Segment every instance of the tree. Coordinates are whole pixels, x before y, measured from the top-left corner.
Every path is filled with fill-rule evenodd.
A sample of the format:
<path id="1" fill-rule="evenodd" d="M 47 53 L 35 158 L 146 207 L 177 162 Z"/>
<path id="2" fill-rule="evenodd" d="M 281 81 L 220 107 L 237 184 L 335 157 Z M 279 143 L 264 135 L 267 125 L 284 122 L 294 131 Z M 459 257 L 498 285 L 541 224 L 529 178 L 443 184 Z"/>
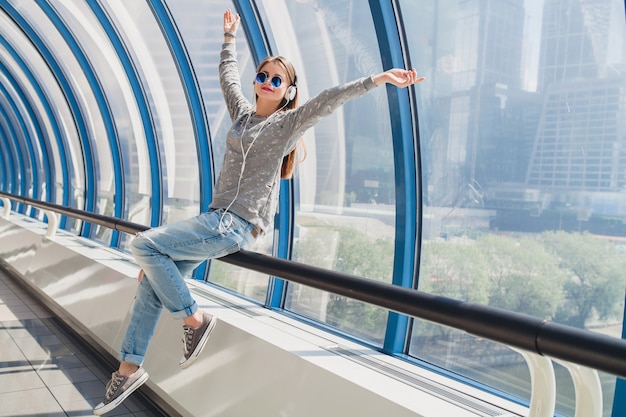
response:
<path id="1" fill-rule="evenodd" d="M 390 283 L 393 272 L 394 244 L 393 240 L 383 238 L 373 239 L 358 230 L 348 227 L 323 226 L 311 220 L 307 226 L 306 231 L 302 233 L 293 258 L 298 261 L 362 277 Z M 325 322 L 332 326 L 377 343 L 382 343 L 386 326 L 388 311 L 382 308 L 345 297 L 294 284 L 290 284 L 296 298 L 300 312 L 309 316 Z"/>
<path id="2" fill-rule="evenodd" d="M 449 241 L 426 241 L 422 244 L 419 289 L 423 291 L 440 295 L 455 299 L 477 303 L 487 303 L 489 295 L 487 275 L 487 259 L 471 239 L 456 239 Z"/>
<path id="3" fill-rule="evenodd" d="M 393 272 L 394 244 L 392 240 L 382 238 L 376 239 L 369 238 L 364 233 L 352 228 L 342 227 L 337 229 L 340 237 L 337 251 L 336 270 L 346 273 L 389 283 L 391 282 Z M 347 298 L 339 295 L 330 294 L 327 312 L 327 322 L 359 336 L 381 343 L 384 336 L 388 311 L 380 307 Z"/>
<path id="4" fill-rule="evenodd" d="M 584 328 L 587 321 L 597 313 L 599 319 L 606 319 L 620 313 L 624 295 L 624 287 L 626 280 L 626 260 L 610 242 L 586 233 L 568 233 L 560 231 L 556 232 L 546 232 L 541 235 L 547 249 L 554 253 L 560 259 L 560 266 L 569 275 L 565 285 L 565 300 L 559 309 L 555 319 L 559 322 L 577 327 Z"/>
<path id="5" fill-rule="evenodd" d="M 516 239 L 507 236 L 491 235 L 484 235 L 477 240 L 478 249 L 487 256 L 489 266 L 487 274 L 491 283 L 490 289 L 489 305 L 538 317 L 551 319 L 555 316 L 557 309 L 563 298 L 563 284 L 565 276 L 559 267 L 559 260 L 545 249 L 541 243 L 532 237 L 523 237 Z"/>

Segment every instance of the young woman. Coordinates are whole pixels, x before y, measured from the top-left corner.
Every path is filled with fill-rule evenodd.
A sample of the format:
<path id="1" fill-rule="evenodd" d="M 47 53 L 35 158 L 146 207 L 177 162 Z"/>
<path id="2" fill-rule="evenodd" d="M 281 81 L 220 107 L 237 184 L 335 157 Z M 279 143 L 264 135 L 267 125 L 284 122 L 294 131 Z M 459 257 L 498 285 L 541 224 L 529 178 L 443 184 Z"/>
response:
<path id="1" fill-rule="evenodd" d="M 259 64 L 254 84 L 255 104 L 250 103 L 242 94 L 234 41 L 241 18 L 227 10 L 223 19 L 224 38 L 219 69 L 221 87 L 233 125 L 227 135 L 223 166 L 215 186 L 210 210 L 191 219 L 162 226 L 137 235 L 131 245 L 131 251 L 142 270 L 139 275 L 139 285 L 128 329 L 121 348 L 120 365 L 107 386 L 104 401 L 95 407 L 94 414 L 100 415 L 112 410 L 147 380 L 148 375 L 142 367 L 147 348 L 163 308 L 167 309 L 175 319 L 183 319 L 183 356 L 178 364 L 183 368 L 190 366 L 198 357 L 217 321 L 216 317 L 199 310 L 183 279 L 204 260 L 224 256 L 249 246 L 270 227 L 276 208 L 280 178 L 289 177 L 293 169 L 295 148 L 304 132 L 348 100 L 363 95 L 378 85 L 390 83 L 398 87 L 405 87 L 425 80 L 417 77 L 415 70 L 393 69 L 325 90 L 299 108 L 296 72 L 291 63 L 282 57 L 268 57 Z"/>

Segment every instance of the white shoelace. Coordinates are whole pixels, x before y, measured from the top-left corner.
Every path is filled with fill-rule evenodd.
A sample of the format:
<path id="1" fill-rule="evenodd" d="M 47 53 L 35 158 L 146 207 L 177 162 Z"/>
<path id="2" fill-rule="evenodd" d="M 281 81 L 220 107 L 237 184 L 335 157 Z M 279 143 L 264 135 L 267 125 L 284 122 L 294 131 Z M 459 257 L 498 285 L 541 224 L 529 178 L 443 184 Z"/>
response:
<path id="1" fill-rule="evenodd" d="M 117 371 L 112 374 L 112 378 L 108 383 L 106 388 L 105 400 L 110 401 L 118 388 L 122 385 L 126 378 L 127 377 L 120 375 Z"/>
<path id="2" fill-rule="evenodd" d="M 184 346 L 184 353 L 186 357 L 190 352 L 191 345 L 193 340 L 193 334 L 196 329 L 194 329 L 190 327 L 185 327 L 184 330 L 183 342 Z"/>

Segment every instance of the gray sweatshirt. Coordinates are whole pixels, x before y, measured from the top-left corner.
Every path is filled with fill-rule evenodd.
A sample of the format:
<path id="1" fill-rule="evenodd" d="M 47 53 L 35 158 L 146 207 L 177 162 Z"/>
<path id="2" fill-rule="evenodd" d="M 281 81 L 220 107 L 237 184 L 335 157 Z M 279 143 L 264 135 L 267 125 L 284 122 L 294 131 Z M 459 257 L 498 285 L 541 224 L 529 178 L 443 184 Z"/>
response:
<path id="1" fill-rule="evenodd" d="M 315 125 L 322 117 L 327 116 L 348 100 L 363 95 L 376 86 L 372 77 L 367 77 L 325 90 L 296 109 L 278 111 L 267 117 L 256 116 L 255 108 L 242 94 L 240 79 L 234 42 L 225 42 L 222 47 L 219 71 L 221 88 L 233 124 L 226 137 L 226 149 L 222 168 L 214 188 L 211 209 L 227 209 L 255 226 L 262 231 L 266 231 L 272 223 L 277 204 L 282 160 L 296 145 L 298 140 L 306 130 Z"/>

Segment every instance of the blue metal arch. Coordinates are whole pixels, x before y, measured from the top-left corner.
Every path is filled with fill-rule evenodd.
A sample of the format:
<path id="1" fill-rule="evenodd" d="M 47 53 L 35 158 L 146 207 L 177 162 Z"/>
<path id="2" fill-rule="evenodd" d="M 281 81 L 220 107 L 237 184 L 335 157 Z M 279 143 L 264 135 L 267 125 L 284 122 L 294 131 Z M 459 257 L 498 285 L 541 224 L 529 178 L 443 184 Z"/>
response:
<path id="1" fill-rule="evenodd" d="M 213 169 L 214 165 L 212 157 L 211 142 L 209 134 L 208 120 L 201 96 L 200 88 L 190 59 L 179 31 L 167 6 L 163 0 L 150 0 L 149 3 L 164 34 L 165 39 L 169 46 L 175 58 L 175 62 L 182 79 L 182 84 L 191 110 L 191 114 L 195 135 L 199 169 L 200 205 L 199 210 L 202 212 L 207 210 L 212 199 L 212 191 L 215 174 Z M 205 262 L 194 271 L 196 279 L 201 279 L 207 274 L 207 263 Z"/>
<path id="2" fill-rule="evenodd" d="M 33 145 L 33 140 L 30 134 L 23 117 L 11 95 L 4 85 L 0 84 L 0 95 L 4 96 L 17 122 L 22 133 L 18 136 L 16 131 L 15 140 L 19 140 L 19 136 L 24 139 L 23 143 L 29 156 L 30 161 L 31 175 L 29 179 L 33 191 L 32 195 L 24 194 L 24 195 L 35 199 L 39 199 L 39 179 L 40 161 L 35 152 Z M 24 187 L 28 186 L 28 182 L 24 176 L 22 182 Z M 2 109 L 5 113 L 5 117 L 9 118 L 9 113 L 6 112 L 6 109 Z M 35 209 L 31 207 L 31 217 L 35 213 Z"/>
<path id="3" fill-rule="evenodd" d="M 4 138 L 2 133 L 0 131 L 0 186 L 3 191 L 8 191 L 9 175 L 10 175 L 9 170 L 10 161 L 9 160 L 8 153 L 5 147 L 5 143 Z"/>
<path id="4" fill-rule="evenodd" d="M 391 120 L 392 137 L 394 149 L 394 160 L 396 191 L 396 233 L 394 255 L 393 284 L 411 288 L 414 280 L 417 232 L 416 228 L 418 203 L 416 187 L 416 151 L 413 136 L 412 110 L 409 98 L 409 90 L 401 90 L 394 87 L 388 87 L 387 91 L 391 115 L 396 115 Z M 407 66 L 402 51 L 402 46 L 399 34 L 394 7 L 390 2 L 382 0 L 369 0 L 384 69 Z M 390 311 L 386 330 L 383 351 L 390 354 L 404 351 L 409 322 L 408 317 Z"/>
<path id="5" fill-rule="evenodd" d="M 200 211 L 205 211 L 211 202 L 212 192 L 212 187 L 215 175 L 213 168 L 212 152 L 210 148 L 211 143 L 209 133 L 207 115 L 202 100 L 199 84 L 180 33 L 164 0 L 150 0 L 150 5 L 165 35 L 165 39 L 174 55 L 185 93 L 191 108 L 191 116 L 194 128 L 198 155 L 200 188 Z"/>
<path id="6" fill-rule="evenodd" d="M 68 146 L 61 133 L 58 122 L 49 100 L 39 82 L 23 59 L 19 55 L 17 52 L 4 38 L 0 37 L 0 44 L 6 48 L 16 61 L 18 65 L 25 75 L 36 92 L 46 112 L 46 118 L 50 121 L 59 152 L 61 174 L 63 178 L 63 184 L 69 184 L 71 166 L 67 163 L 68 155 Z M 56 185 L 54 181 L 51 181 L 51 186 L 47 195 L 49 201 L 54 201 L 52 197 L 56 195 Z M 69 206 L 69 196 L 68 189 L 66 186 L 63 190 L 62 201 L 63 205 Z M 0 69 L 10 79 L 15 79 L 10 70 L 0 61 Z M 66 216 L 62 216 L 60 226 L 64 227 L 66 220 Z M 39 123 L 35 123 L 39 130 L 42 131 Z M 51 146 L 48 142 L 47 149 Z M 16 90 L 21 91 L 21 89 Z"/>
<path id="7" fill-rule="evenodd" d="M 153 119 L 147 100 L 146 95 L 137 72 L 126 48 L 117 31 L 98 0 L 87 0 L 88 4 L 105 31 L 110 41 L 118 56 L 127 76 L 136 100 L 144 130 L 152 173 L 151 178 L 151 221 L 150 226 L 158 226 L 162 220 L 163 192 L 161 181 L 162 173 L 161 160 L 158 147 Z"/>
<path id="8" fill-rule="evenodd" d="M 125 190 L 123 178 L 123 163 L 121 157 L 121 148 L 116 128 L 113 122 L 113 118 L 108 101 L 94 69 L 83 50 L 67 26 L 62 20 L 56 10 L 46 0 L 39 0 L 38 3 L 44 12 L 52 22 L 68 44 L 78 62 L 79 62 L 96 100 L 104 123 L 107 137 L 112 157 L 115 190 L 114 195 L 114 217 L 121 218 L 123 209 L 125 197 Z M 112 231 L 110 246 L 118 246 L 120 239 L 119 231 Z M 90 236 L 90 224 L 86 222 L 83 231 L 86 236 Z M 95 191 L 93 195 L 98 195 Z"/>
<path id="9" fill-rule="evenodd" d="M 26 174 L 24 166 L 24 161 L 21 148 L 15 131 L 6 111 L 3 106 L 0 106 L 0 129 L 7 148 L 11 156 L 10 161 L 12 158 L 12 173 L 11 192 L 22 196 L 26 196 L 26 182 L 21 180 L 25 178 Z M 17 211 L 23 214 L 25 211 L 26 206 L 20 202 L 17 206 Z"/>
<path id="10" fill-rule="evenodd" d="M 40 162 L 43 170 L 45 180 L 41 183 L 46 185 L 46 199 L 50 202 L 50 196 L 55 187 L 54 180 L 54 172 L 50 154 L 49 143 L 46 141 L 37 116 L 29 99 L 11 72 L 0 62 L 0 70 L 5 76 L 22 103 L 29 119 L 35 131 L 35 135 L 38 141 L 42 159 Z M 40 193 L 36 193 L 33 197 L 41 199 Z M 38 185 L 36 181 L 35 179 L 35 185 Z"/>
<path id="11" fill-rule="evenodd" d="M 620 378 L 616 378 L 616 384 L 613 399 L 613 404 L 611 417 L 621 417 L 626 415 L 626 380 Z M 622 339 L 626 339 L 626 326 L 624 326 L 624 320 L 622 326 Z M 626 308 L 625 313 L 626 315 Z"/>
<path id="12" fill-rule="evenodd" d="M 87 211 L 93 211 L 95 199 L 94 158 L 88 134 L 86 130 L 86 124 L 82 110 L 66 75 L 56 60 L 53 54 L 40 36 L 12 5 L 4 1 L 1 4 L 5 11 L 25 34 L 51 69 L 57 80 L 72 112 L 75 125 L 78 130 L 83 153 L 82 158 L 84 164 L 86 184 L 85 185 L 85 205 L 84 209 Z M 72 184 L 64 184 L 67 192 L 70 192 L 69 188 Z"/>
<path id="13" fill-rule="evenodd" d="M 16 187 L 18 175 L 17 172 L 15 156 L 13 151 L 13 147 L 11 146 L 4 129 L 0 124 L 0 141 L 2 144 L 2 148 L 3 150 L 2 155 L 5 160 L 5 171 L 6 173 L 3 179 L 4 185 L 4 189 L 8 189 L 11 194 L 16 194 Z M 19 203 L 15 206 L 19 208 Z"/>
<path id="14" fill-rule="evenodd" d="M 0 136 L 0 190 L 7 191 L 8 178 L 9 174 L 7 170 L 7 167 L 9 163 L 7 153 L 5 146 L 4 139 Z"/>
<path id="15" fill-rule="evenodd" d="M 273 53 L 267 39 L 268 37 L 260 20 L 258 11 L 255 5 L 252 1 L 234 0 L 234 5 L 237 12 L 241 17 L 241 24 L 245 34 L 253 57 L 257 64 L 266 56 Z"/>

